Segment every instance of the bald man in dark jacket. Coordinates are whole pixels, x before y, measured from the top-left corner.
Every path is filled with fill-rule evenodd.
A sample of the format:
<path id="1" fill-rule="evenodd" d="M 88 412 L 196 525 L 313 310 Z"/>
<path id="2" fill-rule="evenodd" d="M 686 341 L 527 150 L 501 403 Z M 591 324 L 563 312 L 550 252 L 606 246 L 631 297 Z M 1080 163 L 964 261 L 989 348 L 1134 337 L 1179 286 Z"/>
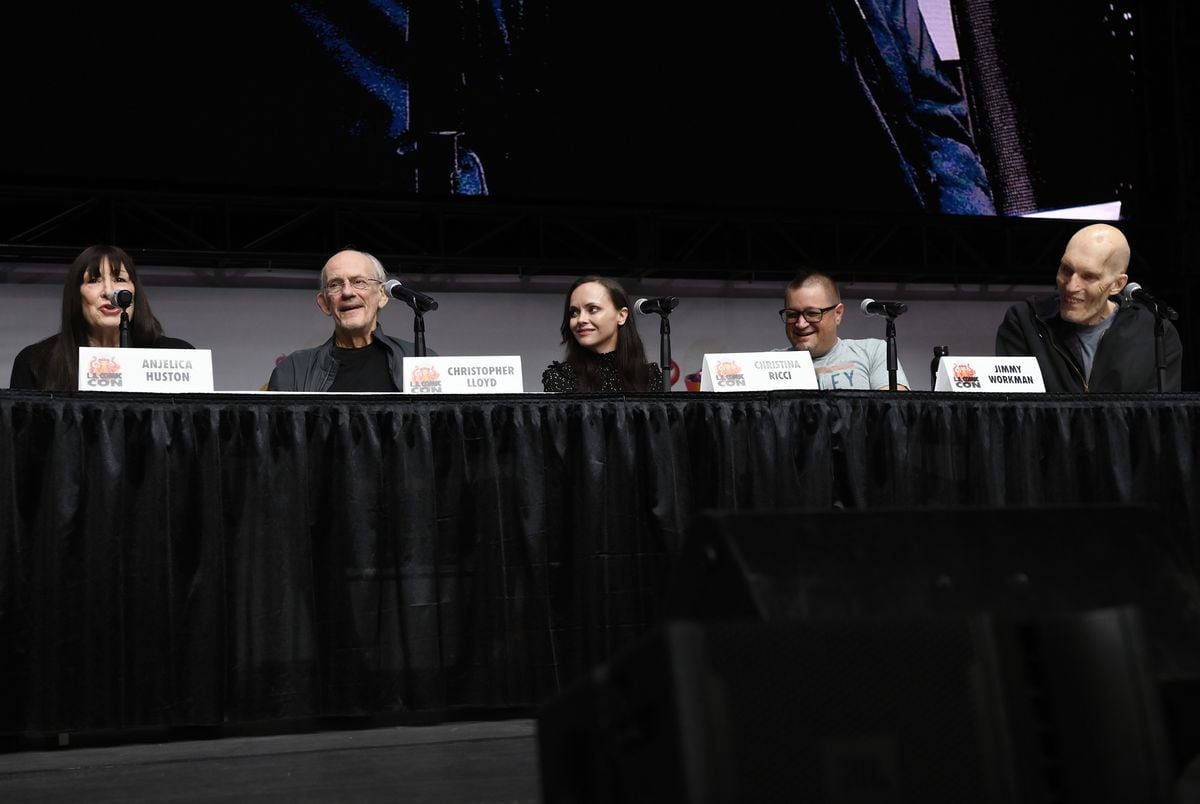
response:
<path id="1" fill-rule="evenodd" d="M 1048 393 L 1105 393 L 1181 391 L 1182 350 L 1179 335 L 1169 321 L 1165 323 L 1163 349 L 1165 364 L 1163 387 L 1159 389 L 1155 337 L 1156 314 L 1145 306 L 1119 297 L 1128 282 L 1129 246 L 1122 232 L 1107 224 L 1094 224 L 1078 231 L 1068 243 L 1057 272 L 1057 293 L 1025 300 L 1010 307 L 996 334 L 997 355 L 1037 357 Z"/>

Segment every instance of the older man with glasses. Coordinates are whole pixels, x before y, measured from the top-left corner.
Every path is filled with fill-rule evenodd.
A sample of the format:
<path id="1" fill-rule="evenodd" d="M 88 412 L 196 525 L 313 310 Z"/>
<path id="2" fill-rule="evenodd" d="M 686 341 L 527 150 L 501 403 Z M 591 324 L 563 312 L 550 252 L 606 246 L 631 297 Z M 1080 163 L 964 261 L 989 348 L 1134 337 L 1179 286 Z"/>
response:
<path id="1" fill-rule="evenodd" d="M 332 256 L 321 270 L 317 306 L 334 321 L 334 335 L 321 346 L 292 352 L 275 369 L 268 384 L 268 390 L 283 391 L 385 392 L 403 390 L 403 357 L 416 355 L 414 344 L 383 334 L 377 316 L 389 299 L 383 287 L 387 277 L 382 264 L 373 255 L 353 250 L 343 250 Z"/>
<path id="2" fill-rule="evenodd" d="M 779 311 L 793 350 L 808 351 L 812 357 L 820 387 L 826 390 L 888 390 L 890 386 L 887 365 L 886 343 L 881 339 L 842 339 L 837 336 L 844 310 L 837 284 L 827 275 L 814 271 L 800 275 L 788 284 L 785 293 L 785 307 Z M 902 367 L 897 366 L 897 389 L 907 391 L 907 380 Z"/>

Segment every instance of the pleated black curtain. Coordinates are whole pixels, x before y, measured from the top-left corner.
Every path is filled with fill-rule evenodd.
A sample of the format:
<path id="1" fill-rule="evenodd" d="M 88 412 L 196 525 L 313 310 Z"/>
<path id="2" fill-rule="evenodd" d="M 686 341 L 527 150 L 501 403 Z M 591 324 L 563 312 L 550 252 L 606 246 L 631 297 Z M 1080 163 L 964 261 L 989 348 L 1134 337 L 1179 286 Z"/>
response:
<path id="1" fill-rule="evenodd" d="M 701 509 L 860 509 L 923 506 L 1157 503 L 1168 517 L 1180 566 L 1196 570 L 1200 397 L 1021 397 L 854 393 L 455 398 L 202 396 L 194 397 L 3 392 L 0 412 L 0 733 L 171 726 L 474 707 L 527 707 L 543 700 L 654 624 L 672 562 Z"/>

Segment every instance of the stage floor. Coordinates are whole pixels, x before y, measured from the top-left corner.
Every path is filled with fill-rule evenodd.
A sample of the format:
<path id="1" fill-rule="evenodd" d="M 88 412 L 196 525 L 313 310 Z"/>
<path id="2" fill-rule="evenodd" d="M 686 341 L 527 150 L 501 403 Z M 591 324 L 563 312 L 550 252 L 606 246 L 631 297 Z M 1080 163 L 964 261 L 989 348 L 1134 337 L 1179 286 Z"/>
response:
<path id="1" fill-rule="evenodd" d="M 102 747 L 28 751 L 0 754 L 0 801 L 42 802 L 75 801 L 276 801 L 535 802 L 540 799 L 536 743 L 536 720 L 524 719 L 262 736 Z"/>

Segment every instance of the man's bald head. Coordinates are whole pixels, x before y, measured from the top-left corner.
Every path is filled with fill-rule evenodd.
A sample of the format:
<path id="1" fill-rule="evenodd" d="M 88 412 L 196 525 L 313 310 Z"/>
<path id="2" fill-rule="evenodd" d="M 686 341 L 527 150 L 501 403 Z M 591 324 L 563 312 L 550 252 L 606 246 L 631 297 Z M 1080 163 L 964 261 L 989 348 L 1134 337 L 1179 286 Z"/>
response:
<path id="1" fill-rule="evenodd" d="M 335 345 L 345 348 L 358 348 L 371 344 L 378 321 L 378 313 L 387 303 L 389 298 L 383 290 L 386 274 L 379 260 L 372 255 L 351 249 L 335 253 L 326 263 L 321 272 L 321 289 L 317 295 L 317 306 L 327 315 L 334 319 Z"/>
<path id="2" fill-rule="evenodd" d="M 1115 306 L 1109 299 L 1120 294 L 1129 279 L 1126 273 L 1130 259 L 1130 248 L 1122 232 L 1109 224 L 1094 224 L 1083 228 L 1074 234 L 1068 243 L 1061 260 L 1057 277 L 1061 317 L 1068 322 L 1086 326 L 1095 325 L 1112 314 Z"/>
<path id="3" fill-rule="evenodd" d="M 353 249 L 343 249 L 330 257 L 322 268 L 319 279 L 319 287 L 323 289 L 326 283 L 326 275 L 331 266 L 351 264 L 361 268 L 365 276 L 372 276 L 381 282 L 385 282 L 387 278 L 386 271 L 378 259 L 371 254 Z"/>
<path id="4" fill-rule="evenodd" d="M 1127 272 L 1130 261 L 1130 247 L 1124 234 L 1117 228 L 1108 224 L 1099 223 L 1085 227 L 1074 234 L 1068 243 L 1065 254 L 1074 251 L 1080 255 L 1086 255 L 1098 265 L 1103 267 L 1111 278 Z"/>

